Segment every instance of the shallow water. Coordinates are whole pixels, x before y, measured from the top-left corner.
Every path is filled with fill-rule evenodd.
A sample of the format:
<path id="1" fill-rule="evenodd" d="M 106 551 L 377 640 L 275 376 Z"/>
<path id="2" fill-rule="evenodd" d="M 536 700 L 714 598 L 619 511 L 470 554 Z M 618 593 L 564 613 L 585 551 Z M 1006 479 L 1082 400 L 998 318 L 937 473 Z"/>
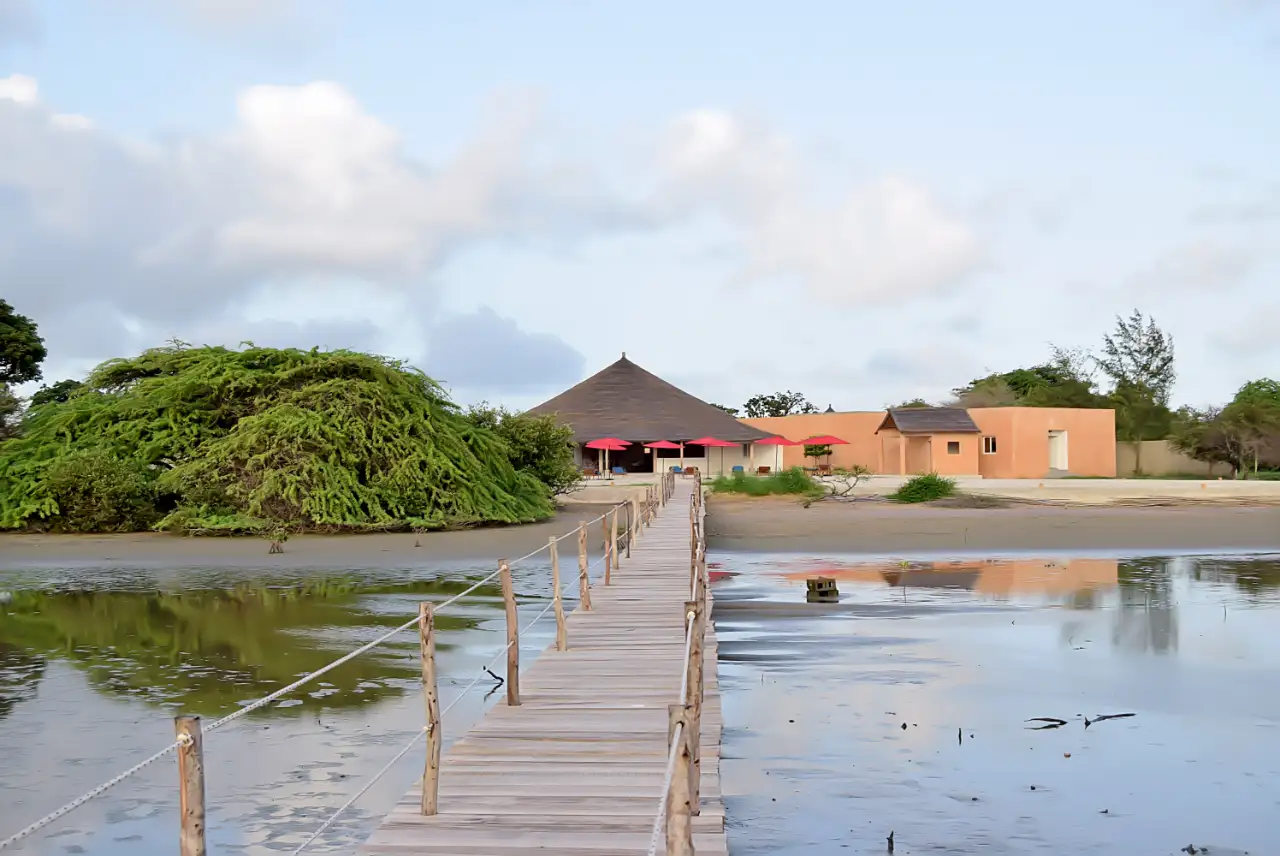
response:
<path id="1" fill-rule="evenodd" d="M 1046 558 L 905 562 L 726 553 L 712 555 L 726 727 L 722 769 L 732 854 L 885 853 L 891 831 L 896 853 L 1087 854 L 1171 854 L 1191 844 L 1213 854 L 1280 852 L 1280 556 L 1245 556 L 1118 559 Z M 804 579 L 821 575 L 837 579 L 839 604 L 806 604 Z M 1066 719 L 1066 726 L 1035 731 L 1034 716 Z M 1118 712 L 1137 715 L 1086 724 L 1085 719 Z"/>
<path id="2" fill-rule="evenodd" d="M 414 616 L 421 600 L 443 600 L 493 571 L 484 532 L 476 532 L 472 560 L 318 569 L 290 562 L 176 567 L 118 558 L 109 562 L 52 560 L 0 568 L 0 839 L 173 741 L 172 715 L 200 714 L 206 722 L 277 689 Z M 409 633 L 337 669 L 291 696 L 205 737 L 210 852 L 256 854 L 290 852 L 416 734 L 425 721 L 416 633 Z M 12 853 L 172 854 L 177 844 L 176 763 L 171 755 L 27 840 Z M 441 700 L 446 706 L 505 645 L 501 595 L 496 580 L 437 618 Z M 421 749 L 410 753 L 307 852 L 351 852 L 421 772 Z M 549 565 L 544 555 L 513 570 L 523 625 L 541 611 L 551 594 Z M 496 694 L 486 677 L 445 719 L 446 742 L 466 731 Z M 520 639 L 529 658 L 554 638 L 554 621 L 549 614 Z M 566 582 L 575 559 L 571 554 L 560 562 Z"/>

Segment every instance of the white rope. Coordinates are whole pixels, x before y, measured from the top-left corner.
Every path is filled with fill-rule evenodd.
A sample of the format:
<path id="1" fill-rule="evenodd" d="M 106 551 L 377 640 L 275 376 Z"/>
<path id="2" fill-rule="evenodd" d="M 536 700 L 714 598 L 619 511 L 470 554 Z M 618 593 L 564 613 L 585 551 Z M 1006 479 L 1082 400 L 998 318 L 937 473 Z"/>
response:
<path id="1" fill-rule="evenodd" d="M 40 819 L 0 842 L 0 851 L 37 831 L 110 789 L 121 782 L 177 749 L 185 741 L 178 740 L 139 763 Z"/>
<path id="2" fill-rule="evenodd" d="M 647 856 L 655 856 L 659 840 L 662 836 L 664 822 L 666 818 L 667 799 L 674 773 L 678 751 L 683 735 L 684 722 L 680 722 L 674 730 L 672 744 L 669 752 L 668 761 L 664 777 L 658 811 L 653 824 Z"/>

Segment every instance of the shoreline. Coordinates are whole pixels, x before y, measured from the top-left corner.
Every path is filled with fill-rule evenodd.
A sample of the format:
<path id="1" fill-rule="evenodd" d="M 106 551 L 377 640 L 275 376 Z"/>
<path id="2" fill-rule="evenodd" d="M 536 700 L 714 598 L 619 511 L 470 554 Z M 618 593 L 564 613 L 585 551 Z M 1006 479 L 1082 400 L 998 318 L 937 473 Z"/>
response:
<path id="1" fill-rule="evenodd" d="M 1268 505 L 1089 506 L 1018 504 L 995 508 L 945 508 L 884 503 L 816 503 L 807 508 L 793 498 L 749 498 L 713 496 L 708 500 L 706 521 L 708 546 L 720 550 L 772 552 L 831 552 L 876 554 L 956 552 L 983 553 L 1075 552 L 1084 555 L 1099 551 L 1158 554 L 1163 551 L 1246 552 L 1280 552 L 1280 507 Z"/>

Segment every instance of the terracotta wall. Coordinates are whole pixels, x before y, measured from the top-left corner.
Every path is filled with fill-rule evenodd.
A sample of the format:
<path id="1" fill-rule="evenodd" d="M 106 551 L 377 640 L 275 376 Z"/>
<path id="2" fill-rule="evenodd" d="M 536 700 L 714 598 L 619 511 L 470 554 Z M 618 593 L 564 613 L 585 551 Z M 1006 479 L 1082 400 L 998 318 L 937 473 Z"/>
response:
<path id="1" fill-rule="evenodd" d="M 1067 432 L 1068 470 L 1074 475 L 1116 477 L 1116 450 L 1113 410 L 1011 407 L 970 409 L 969 413 L 983 434 L 979 435 L 935 435 L 928 464 L 919 464 L 921 455 L 908 446 L 909 472 L 916 466 L 930 466 L 942 475 L 980 475 L 991 478 L 1044 478 L 1049 472 L 1049 430 Z M 792 415 L 785 417 L 742 419 L 749 425 L 796 440 L 827 433 L 849 441 L 849 445 L 834 447 L 831 462 L 834 466 L 863 465 L 878 473 L 895 473 L 899 470 L 896 433 L 875 434 L 885 415 L 883 411 Z M 807 466 L 801 447 L 783 447 L 782 466 Z M 767 447 L 757 447 L 757 463 L 773 465 L 773 452 Z M 996 437 L 996 454 L 983 454 L 983 436 Z M 961 442 L 961 455 L 947 455 L 947 441 Z"/>
<path id="2" fill-rule="evenodd" d="M 975 408 L 968 411 L 985 436 L 995 436 L 997 444 L 996 455 L 979 454 L 979 472 L 987 478 L 1044 478 L 1049 472 L 1049 431 L 1065 431 L 1067 436 L 1068 462 L 1067 470 L 1073 475 L 1084 476 L 1116 477 L 1116 451 L 1114 411 L 1099 409 L 1009 407 L 1005 408 Z"/>

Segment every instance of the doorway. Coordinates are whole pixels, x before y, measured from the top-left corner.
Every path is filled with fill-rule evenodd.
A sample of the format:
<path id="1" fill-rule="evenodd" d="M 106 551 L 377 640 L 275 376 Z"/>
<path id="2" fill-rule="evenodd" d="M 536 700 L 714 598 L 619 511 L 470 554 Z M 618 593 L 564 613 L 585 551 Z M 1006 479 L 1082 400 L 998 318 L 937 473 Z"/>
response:
<path id="1" fill-rule="evenodd" d="M 1049 457 L 1049 467 L 1051 470 L 1068 471 L 1068 441 L 1067 432 L 1062 430 L 1049 430 L 1048 435 Z"/>

